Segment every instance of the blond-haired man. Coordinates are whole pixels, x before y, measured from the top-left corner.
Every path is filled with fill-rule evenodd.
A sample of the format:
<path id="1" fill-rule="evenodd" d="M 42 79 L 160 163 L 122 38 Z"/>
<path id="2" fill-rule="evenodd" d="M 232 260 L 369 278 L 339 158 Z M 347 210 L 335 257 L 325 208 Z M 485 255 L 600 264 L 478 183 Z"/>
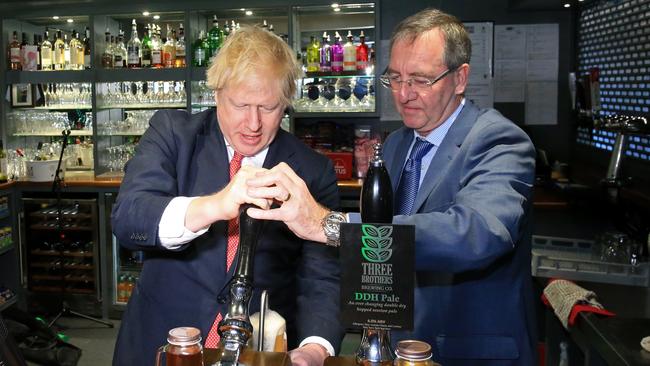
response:
<path id="1" fill-rule="evenodd" d="M 127 249 L 146 250 L 147 255 L 142 272 L 124 315 L 114 355 L 114 365 L 153 365 L 156 348 L 165 343 L 168 329 L 180 326 L 198 327 L 207 343 L 214 341 L 214 328 L 227 309 L 227 301 L 218 302 L 220 292 L 232 276 L 235 267 L 227 257 L 227 233 L 230 221 L 237 218 L 240 204 L 252 203 L 264 208 L 269 208 L 269 201 L 248 196 L 246 181 L 257 173 L 282 162 L 296 171 L 311 192 L 323 206 L 334 208 L 339 204 L 336 178 L 331 161 L 316 153 L 280 128 L 280 122 L 295 90 L 300 71 L 292 51 L 279 37 L 258 27 L 245 26 L 230 35 L 208 69 L 208 85 L 214 90 L 217 109 L 191 115 L 183 111 L 160 110 L 153 116 L 134 157 L 126 166 L 125 175 L 112 216 L 113 231 Z M 338 322 L 339 272 L 336 250 L 298 238 L 282 222 L 267 222 L 264 227 L 255 256 L 254 289 L 250 312 L 258 311 L 260 292 L 265 289 L 270 292 L 270 306 L 287 320 L 288 343 L 294 365 L 322 365 L 324 358 L 336 352 L 343 332 Z M 241 158 L 241 167 L 231 179 L 233 161 Z"/>

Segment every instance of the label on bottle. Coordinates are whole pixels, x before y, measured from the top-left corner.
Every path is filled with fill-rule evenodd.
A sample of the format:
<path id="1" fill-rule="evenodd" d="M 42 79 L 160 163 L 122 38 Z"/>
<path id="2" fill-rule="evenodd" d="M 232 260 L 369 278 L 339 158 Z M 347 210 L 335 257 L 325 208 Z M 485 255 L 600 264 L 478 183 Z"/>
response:
<path id="1" fill-rule="evenodd" d="M 15 63 L 20 63 L 21 61 L 21 49 L 16 47 L 12 47 L 10 50 L 10 62 Z"/>
<path id="2" fill-rule="evenodd" d="M 154 66 L 162 64 L 162 55 L 160 50 L 152 50 L 151 59 L 151 61 Z"/>
<path id="3" fill-rule="evenodd" d="M 125 67 L 124 66 L 122 55 L 116 54 L 115 53 L 114 60 L 114 67 L 119 68 Z"/>
<path id="4" fill-rule="evenodd" d="M 196 66 L 205 66 L 206 54 L 205 50 L 203 48 L 199 48 L 195 50 L 194 55 L 194 62 Z"/>
<path id="5" fill-rule="evenodd" d="M 367 68 L 368 64 L 368 62 L 366 61 L 357 61 L 357 70 L 365 70 Z"/>
<path id="6" fill-rule="evenodd" d="M 34 45 L 25 45 L 23 51 L 22 70 L 29 71 L 33 71 L 37 70 L 38 62 L 38 47 Z"/>
<path id="7" fill-rule="evenodd" d="M 172 58 L 172 53 L 170 52 L 163 52 L 162 56 L 163 60 L 163 63 L 165 67 L 173 67 L 174 60 Z"/>
<path id="8" fill-rule="evenodd" d="M 138 48 L 134 47 L 133 48 L 129 48 L 128 52 L 127 59 L 128 66 L 132 67 L 135 66 L 135 67 L 139 66 L 140 61 L 139 59 L 139 55 Z"/>
<path id="9" fill-rule="evenodd" d="M 41 66 L 42 70 L 50 70 L 52 65 L 52 52 L 51 48 L 47 48 L 47 47 L 43 48 L 42 46 L 41 53 Z"/>

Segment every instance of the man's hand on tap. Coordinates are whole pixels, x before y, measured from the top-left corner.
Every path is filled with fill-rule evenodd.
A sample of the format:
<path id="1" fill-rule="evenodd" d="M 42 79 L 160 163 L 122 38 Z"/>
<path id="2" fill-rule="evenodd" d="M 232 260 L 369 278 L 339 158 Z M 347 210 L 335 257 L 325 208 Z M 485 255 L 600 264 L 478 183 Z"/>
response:
<path id="1" fill-rule="evenodd" d="M 200 197 L 192 201 L 189 206 L 185 218 L 185 227 L 189 230 L 196 232 L 207 227 L 214 222 L 222 220 L 229 220 L 238 217 L 240 205 L 246 203 L 254 204 L 264 210 L 269 208 L 274 200 L 249 195 L 247 181 L 255 177 L 257 173 L 262 173 L 267 169 L 248 166 L 242 166 L 235 176 L 231 179 L 227 186 L 220 191 L 210 195 Z"/>
<path id="2" fill-rule="evenodd" d="M 311 194 L 305 182 L 285 163 L 281 163 L 269 170 L 255 172 L 255 176 L 247 181 L 249 187 L 248 194 L 254 198 L 272 200 L 280 204 L 278 208 L 262 209 L 250 208 L 247 212 L 250 217 L 258 219 L 282 221 L 300 238 L 325 243 L 326 238 L 320 222 L 330 210 L 317 202 Z"/>
<path id="3" fill-rule="evenodd" d="M 291 360 L 293 366 L 322 366 L 325 360 L 329 355 L 325 348 L 321 345 L 314 343 L 309 343 L 304 345 L 289 352 L 289 356 Z"/>

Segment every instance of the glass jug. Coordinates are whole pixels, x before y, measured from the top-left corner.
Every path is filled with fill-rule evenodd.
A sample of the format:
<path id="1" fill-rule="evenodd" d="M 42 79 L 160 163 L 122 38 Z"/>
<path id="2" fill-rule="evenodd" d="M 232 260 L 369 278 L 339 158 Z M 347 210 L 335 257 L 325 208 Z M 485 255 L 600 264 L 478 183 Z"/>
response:
<path id="1" fill-rule="evenodd" d="M 159 348 L 156 357 L 156 366 L 161 366 L 162 353 L 166 353 L 166 361 L 165 366 L 203 366 L 203 353 L 201 343 L 200 329 L 190 327 L 179 327 L 171 329 L 168 333 L 168 344 Z"/>

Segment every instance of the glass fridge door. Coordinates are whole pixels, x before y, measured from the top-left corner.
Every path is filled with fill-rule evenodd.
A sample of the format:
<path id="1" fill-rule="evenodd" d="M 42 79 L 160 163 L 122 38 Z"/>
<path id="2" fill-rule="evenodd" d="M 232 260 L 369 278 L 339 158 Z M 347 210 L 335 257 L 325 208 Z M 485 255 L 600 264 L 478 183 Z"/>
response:
<path id="1" fill-rule="evenodd" d="M 144 251 L 132 251 L 120 246 L 117 238 L 112 234 L 112 256 L 113 260 L 112 293 L 113 305 L 118 307 L 125 306 L 128 302 L 141 271 L 144 259 Z"/>

